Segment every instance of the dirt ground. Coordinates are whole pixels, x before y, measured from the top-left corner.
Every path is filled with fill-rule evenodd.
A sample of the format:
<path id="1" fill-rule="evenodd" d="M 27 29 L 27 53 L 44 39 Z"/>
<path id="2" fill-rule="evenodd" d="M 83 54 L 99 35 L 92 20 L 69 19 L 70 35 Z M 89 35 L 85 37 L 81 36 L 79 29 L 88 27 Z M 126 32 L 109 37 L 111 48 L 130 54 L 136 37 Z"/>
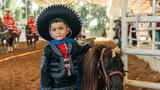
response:
<path id="1" fill-rule="evenodd" d="M 26 43 L 20 43 L 16 50 L 13 51 L 7 54 L 4 54 L 0 52 L 0 90 L 40 90 L 40 70 L 41 56 L 43 49 L 48 43 L 46 42 L 38 42 L 37 44 L 37 48 L 32 50 L 27 50 L 26 45 Z M 138 58 L 134 55 L 129 55 L 129 62 L 128 67 L 129 65 L 128 75 L 129 79 L 137 80 L 150 81 L 155 82 L 159 82 L 160 84 L 160 73 L 151 70 L 148 64 Z M 129 86 L 125 86 L 125 90 L 156 90 L 154 89 L 149 89 L 134 87 Z"/>

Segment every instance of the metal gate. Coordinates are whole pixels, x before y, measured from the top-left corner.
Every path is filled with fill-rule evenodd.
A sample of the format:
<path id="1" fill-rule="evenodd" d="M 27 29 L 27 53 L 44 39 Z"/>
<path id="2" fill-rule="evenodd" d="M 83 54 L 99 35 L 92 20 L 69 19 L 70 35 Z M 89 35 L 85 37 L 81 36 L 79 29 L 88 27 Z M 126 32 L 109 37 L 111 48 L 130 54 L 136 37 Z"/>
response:
<path id="1" fill-rule="evenodd" d="M 154 11 L 151 15 L 147 15 L 145 16 L 140 13 L 138 13 L 135 15 L 131 15 L 131 17 L 128 17 L 127 14 L 127 9 L 128 1 L 129 1 L 130 4 L 131 0 L 126 0 L 122 0 L 121 4 L 122 8 L 122 49 L 124 53 L 123 59 L 124 61 L 125 66 L 125 70 L 128 70 L 128 60 L 127 62 L 128 58 L 127 59 L 128 55 L 128 54 L 145 55 L 160 56 L 160 50 L 155 50 L 155 46 L 156 44 L 160 44 L 160 43 L 155 41 L 155 30 L 159 30 L 158 29 L 154 27 L 156 22 L 160 22 L 160 15 L 155 15 Z M 142 23 L 151 22 L 153 27 L 149 29 L 152 30 L 153 34 L 152 33 L 153 39 L 150 43 L 152 44 L 152 48 L 151 50 L 147 50 L 138 48 L 138 49 L 129 48 L 128 45 L 128 38 L 125 37 L 128 37 L 127 32 L 128 32 L 127 28 L 128 26 L 128 22 L 136 23 L 137 31 L 137 32 L 146 31 L 144 30 L 138 30 L 138 23 Z M 143 81 L 131 80 L 129 80 L 127 74 L 125 78 L 125 83 L 126 85 L 130 85 L 134 86 L 147 88 L 160 89 L 160 83 L 156 83 Z M 138 0 L 137 6 L 140 10 L 140 0 Z M 153 0 L 153 7 L 154 9 L 155 5 L 156 0 Z M 136 39 L 138 43 L 137 43 L 139 46 L 139 39 Z M 137 35 L 139 35 L 138 33 Z"/>

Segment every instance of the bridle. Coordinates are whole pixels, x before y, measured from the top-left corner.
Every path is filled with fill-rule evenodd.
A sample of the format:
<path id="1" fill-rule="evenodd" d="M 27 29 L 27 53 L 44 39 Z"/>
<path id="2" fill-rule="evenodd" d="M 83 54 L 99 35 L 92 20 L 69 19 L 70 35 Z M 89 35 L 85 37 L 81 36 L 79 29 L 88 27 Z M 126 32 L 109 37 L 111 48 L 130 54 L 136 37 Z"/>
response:
<path id="1" fill-rule="evenodd" d="M 109 73 L 109 76 L 105 70 L 104 66 L 103 57 L 104 53 L 106 49 L 107 48 L 103 48 L 101 52 L 100 60 L 99 60 L 97 64 L 99 72 L 98 78 L 104 77 L 102 78 L 104 78 L 108 88 L 109 88 L 109 87 L 112 83 L 109 77 L 110 77 L 117 74 L 121 76 L 123 78 L 125 76 L 122 72 L 118 71 L 116 71 Z M 102 71 L 101 72 L 100 65 L 101 64 Z M 107 90 L 108 90 L 108 89 L 107 88 Z"/>

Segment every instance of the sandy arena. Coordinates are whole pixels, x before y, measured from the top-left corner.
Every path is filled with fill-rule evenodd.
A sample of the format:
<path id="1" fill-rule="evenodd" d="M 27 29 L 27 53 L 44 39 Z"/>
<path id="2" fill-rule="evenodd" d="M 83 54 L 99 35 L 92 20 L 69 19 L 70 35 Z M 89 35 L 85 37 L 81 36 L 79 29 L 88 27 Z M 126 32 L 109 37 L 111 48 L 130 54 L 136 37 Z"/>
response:
<path id="1" fill-rule="evenodd" d="M 47 46 L 48 42 L 41 42 L 41 41 L 37 43 L 37 48 L 33 50 L 27 50 L 26 45 L 26 43 L 20 43 L 16 50 L 7 54 L 2 54 L 0 51 L 0 90 L 40 90 L 40 68 L 41 58 L 41 54 L 46 44 Z M 129 55 L 129 62 L 128 67 L 129 65 L 128 75 L 129 79 L 139 80 L 156 82 L 160 83 L 160 73 L 151 70 L 148 64 L 149 63 L 146 63 L 142 60 L 141 60 L 134 55 Z M 125 86 L 125 90 L 157 90 L 155 89 L 149 89 L 134 87 L 129 86 Z"/>

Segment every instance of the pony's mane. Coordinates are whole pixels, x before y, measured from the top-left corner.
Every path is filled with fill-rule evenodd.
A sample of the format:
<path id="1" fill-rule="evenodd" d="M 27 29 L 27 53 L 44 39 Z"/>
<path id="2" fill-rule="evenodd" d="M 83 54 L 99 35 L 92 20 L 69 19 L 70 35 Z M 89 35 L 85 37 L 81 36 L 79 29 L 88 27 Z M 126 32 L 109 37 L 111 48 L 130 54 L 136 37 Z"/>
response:
<path id="1" fill-rule="evenodd" d="M 115 48 L 116 46 L 116 44 L 112 41 L 94 41 L 94 45 L 96 46 L 99 45 L 103 46 L 107 48 Z"/>
<path id="2" fill-rule="evenodd" d="M 82 70 L 83 74 L 82 76 L 83 78 L 81 82 L 81 89 L 84 90 L 97 90 L 97 86 L 98 80 L 97 76 L 98 70 L 97 65 L 98 59 L 100 59 L 101 52 L 103 48 L 112 49 L 116 47 L 116 44 L 112 41 L 96 41 L 92 47 L 93 48 L 89 48 L 91 49 L 85 54 L 83 62 L 83 68 Z"/>

